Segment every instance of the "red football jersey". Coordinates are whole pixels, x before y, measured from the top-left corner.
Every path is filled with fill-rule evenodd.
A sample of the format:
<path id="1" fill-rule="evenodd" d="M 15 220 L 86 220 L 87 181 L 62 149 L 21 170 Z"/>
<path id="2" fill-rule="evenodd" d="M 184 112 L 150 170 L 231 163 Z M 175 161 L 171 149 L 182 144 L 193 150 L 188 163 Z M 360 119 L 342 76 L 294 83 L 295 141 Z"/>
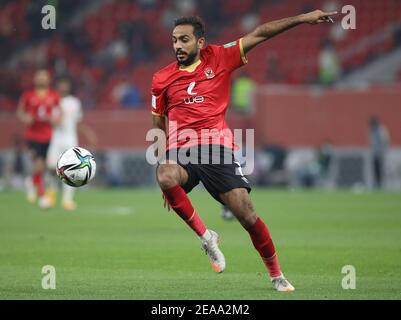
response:
<path id="1" fill-rule="evenodd" d="M 210 45 L 200 51 L 200 61 L 182 70 L 176 62 L 171 64 L 154 74 L 152 85 L 152 114 L 155 115 L 168 117 L 168 136 L 167 149 L 192 146 L 200 144 L 220 144 L 230 148 L 234 148 L 233 135 L 225 120 L 225 116 L 230 98 L 230 76 L 234 70 L 247 63 L 247 59 L 242 48 L 242 39 L 221 46 Z M 209 132 L 203 135 L 206 139 L 202 138 L 202 132 Z"/>
<path id="2" fill-rule="evenodd" d="M 28 140 L 44 143 L 50 142 L 52 135 L 52 126 L 50 120 L 54 112 L 56 112 L 59 107 L 60 96 L 55 90 L 48 90 L 45 94 L 41 95 L 34 90 L 25 92 L 22 96 L 22 103 L 23 103 L 25 112 L 31 115 L 34 119 L 33 123 L 27 126 L 25 132 L 25 138 Z"/>

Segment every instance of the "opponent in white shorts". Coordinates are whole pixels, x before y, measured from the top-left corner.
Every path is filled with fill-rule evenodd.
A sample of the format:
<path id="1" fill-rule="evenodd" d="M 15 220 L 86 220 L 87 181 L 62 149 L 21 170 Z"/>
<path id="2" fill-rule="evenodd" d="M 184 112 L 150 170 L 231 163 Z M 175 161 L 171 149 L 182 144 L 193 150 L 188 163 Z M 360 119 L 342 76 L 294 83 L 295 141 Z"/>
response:
<path id="1" fill-rule="evenodd" d="M 63 112 L 63 116 L 60 124 L 56 127 L 54 127 L 49 149 L 47 155 L 47 165 L 49 170 L 54 173 L 56 168 L 57 161 L 62 153 L 66 150 L 72 147 L 78 146 L 78 130 L 84 134 L 91 144 L 95 143 L 96 137 L 94 132 L 88 127 L 81 123 L 83 116 L 81 102 L 79 99 L 71 94 L 71 84 L 70 80 L 66 78 L 62 78 L 57 83 L 57 89 L 61 97 L 60 106 Z M 63 183 L 62 207 L 67 210 L 73 210 L 77 207 L 74 201 L 74 195 L 75 189 Z M 54 204 L 56 200 L 56 189 L 57 183 L 53 181 L 51 190 L 47 193 Z"/>

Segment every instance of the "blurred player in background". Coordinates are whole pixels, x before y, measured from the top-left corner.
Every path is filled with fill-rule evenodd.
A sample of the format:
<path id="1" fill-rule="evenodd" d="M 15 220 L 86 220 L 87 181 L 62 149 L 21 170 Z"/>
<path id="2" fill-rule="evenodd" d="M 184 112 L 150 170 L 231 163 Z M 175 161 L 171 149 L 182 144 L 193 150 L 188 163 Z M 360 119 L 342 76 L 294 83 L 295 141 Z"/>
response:
<path id="1" fill-rule="evenodd" d="M 389 148 L 390 143 L 390 139 L 389 134 L 387 129 L 384 125 L 380 123 L 379 119 L 375 116 L 371 116 L 369 122 L 369 140 L 371 152 L 372 159 L 372 163 L 374 182 L 374 187 L 380 189 L 383 185 L 383 179 L 385 171 L 386 156 Z"/>
<path id="2" fill-rule="evenodd" d="M 51 81 L 51 76 L 47 70 L 42 69 L 35 72 L 34 77 L 34 89 L 24 93 L 20 99 L 17 109 L 17 118 L 26 125 L 25 134 L 25 139 L 32 158 L 32 176 L 26 179 L 27 197 L 28 201 L 34 203 L 38 197 L 40 208 L 47 208 L 51 206 L 50 200 L 45 193 L 44 175 L 46 170 L 46 166 L 45 161 L 50 141 L 52 136 L 53 126 L 58 124 L 61 118 L 61 110 L 59 106 L 60 98 L 58 93 L 50 87 Z"/>
<path id="3" fill-rule="evenodd" d="M 92 129 L 82 123 L 83 116 L 81 102 L 78 98 L 71 94 L 72 86 L 70 79 L 66 78 L 62 78 L 57 81 L 56 88 L 61 97 L 60 102 L 60 106 L 62 110 L 62 117 L 60 122 L 54 129 L 47 157 L 47 165 L 50 172 L 50 187 L 48 195 L 52 205 L 56 203 L 57 187 L 59 183 L 59 179 L 55 175 L 55 171 L 58 159 L 63 152 L 72 147 L 78 146 L 78 131 L 84 134 L 86 138 L 92 146 L 96 143 L 96 136 Z M 62 183 L 62 207 L 67 210 L 73 210 L 77 207 L 74 198 L 75 188 L 74 188 Z"/>
<path id="4" fill-rule="evenodd" d="M 220 273 L 224 271 L 226 265 L 225 258 L 219 247 L 219 237 L 216 232 L 207 228 L 188 198 L 187 194 L 201 181 L 213 198 L 229 208 L 249 234 L 255 248 L 260 255 L 268 271 L 273 286 L 276 290 L 286 292 L 295 290 L 282 273 L 271 236 L 264 222 L 256 213 L 249 195 L 251 188 L 246 178 L 242 175 L 240 167 L 235 160 L 233 153 L 234 147 L 232 134 L 225 121 L 225 115 L 228 105 L 231 73 L 248 62 L 246 54 L 256 46 L 282 32 L 304 23 L 317 24 L 333 21 L 330 16 L 337 12 L 328 13 L 317 10 L 312 12 L 263 24 L 247 35 L 223 46 L 210 45 L 205 47 L 205 25 L 199 17 L 184 17 L 175 21 L 175 27 L 172 34 L 173 46 L 177 62 L 171 64 L 154 74 L 152 85 L 152 103 L 153 127 L 164 131 L 168 134 L 166 160 L 163 160 L 164 150 L 157 150 L 160 161 L 156 173 L 167 207 L 174 210 L 198 236 L 215 272 Z M 196 158 L 185 164 L 173 156 L 178 153 L 181 147 L 185 153 L 194 154 Z M 218 141 L 202 140 L 202 133 L 204 129 L 214 130 Z M 188 130 L 196 133 L 196 137 L 171 142 L 170 137 L 183 135 L 188 138 Z M 199 162 L 200 158 L 208 160 L 207 164 Z M 211 158 L 220 160 L 218 165 Z M 227 165 L 225 159 L 232 159 Z M 201 148 L 202 143 L 207 147 Z"/>
<path id="5" fill-rule="evenodd" d="M 235 218 L 234 214 L 232 212 L 229 208 L 228 206 L 224 205 L 222 206 L 221 217 L 225 220 L 234 220 Z"/>

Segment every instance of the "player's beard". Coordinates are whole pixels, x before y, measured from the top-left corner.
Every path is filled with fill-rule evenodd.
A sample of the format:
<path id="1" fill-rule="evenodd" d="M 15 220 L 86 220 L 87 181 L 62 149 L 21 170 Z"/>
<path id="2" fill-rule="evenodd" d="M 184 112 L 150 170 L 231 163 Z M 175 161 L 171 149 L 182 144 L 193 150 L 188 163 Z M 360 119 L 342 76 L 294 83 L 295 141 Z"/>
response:
<path id="1" fill-rule="evenodd" d="M 185 66 L 189 66 L 193 64 L 198 54 L 198 50 L 196 50 L 193 52 L 188 54 L 188 56 L 186 60 L 180 61 L 176 55 L 176 58 L 177 60 L 180 65 Z"/>

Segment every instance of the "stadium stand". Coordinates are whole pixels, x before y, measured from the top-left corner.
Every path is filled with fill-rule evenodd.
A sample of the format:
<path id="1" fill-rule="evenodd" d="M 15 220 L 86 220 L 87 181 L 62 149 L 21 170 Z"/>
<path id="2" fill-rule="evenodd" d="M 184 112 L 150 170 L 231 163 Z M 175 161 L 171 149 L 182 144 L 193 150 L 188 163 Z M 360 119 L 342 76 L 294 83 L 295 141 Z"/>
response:
<path id="1" fill-rule="evenodd" d="M 294 15 L 316 7 L 341 9 L 346 3 L 342 1 L 312 0 L 290 1 L 265 1 L 255 0 L 233 1 L 212 1 L 180 0 L 98 1 L 92 10 L 84 11 L 79 1 L 58 1 L 58 12 L 62 13 L 57 31 L 36 32 L 35 24 L 40 25 L 40 1 L 17 0 L 5 2 L 0 11 L 0 45 L 7 42 L 6 50 L 1 50 L 0 93 L 0 110 L 13 112 L 20 92 L 30 86 L 30 81 L 33 70 L 41 65 L 50 68 L 55 76 L 67 74 L 76 79 L 77 94 L 83 101 L 85 108 L 116 109 L 123 107 L 117 88 L 124 82 L 130 83 L 132 90 L 138 91 L 142 101 L 148 101 L 149 89 L 152 73 L 159 67 L 172 61 L 170 36 L 172 21 L 175 17 L 186 14 L 200 14 L 205 18 L 209 32 L 209 41 L 222 44 L 244 34 L 257 23 Z M 401 20 L 401 2 L 396 0 L 371 1 L 355 0 L 353 4 L 358 13 L 357 24 L 358 32 L 345 32 L 338 24 L 321 28 L 311 28 L 305 25 L 271 41 L 260 50 L 251 53 L 250 58 L 256 62 L 246 67 L 249 75 L 259 83 L 313 84 L 318 82 L 318 56 L 322 45 L 327 39 L 331 40 L 341 59 L 343 73 L 347 74 L 400 45 L 396 32 Z M 368 41 L 378 34 L 384 34 L 379 40 Z M 15 55 L 23 49 L 29 53 L 25 55 Z M 293 50 L 297 51 L 299 59 L 294 59 Z M 283 77 L 274 77 L 277 72 Z M 80 15 L 78 22 L 73 19 Z"/>

